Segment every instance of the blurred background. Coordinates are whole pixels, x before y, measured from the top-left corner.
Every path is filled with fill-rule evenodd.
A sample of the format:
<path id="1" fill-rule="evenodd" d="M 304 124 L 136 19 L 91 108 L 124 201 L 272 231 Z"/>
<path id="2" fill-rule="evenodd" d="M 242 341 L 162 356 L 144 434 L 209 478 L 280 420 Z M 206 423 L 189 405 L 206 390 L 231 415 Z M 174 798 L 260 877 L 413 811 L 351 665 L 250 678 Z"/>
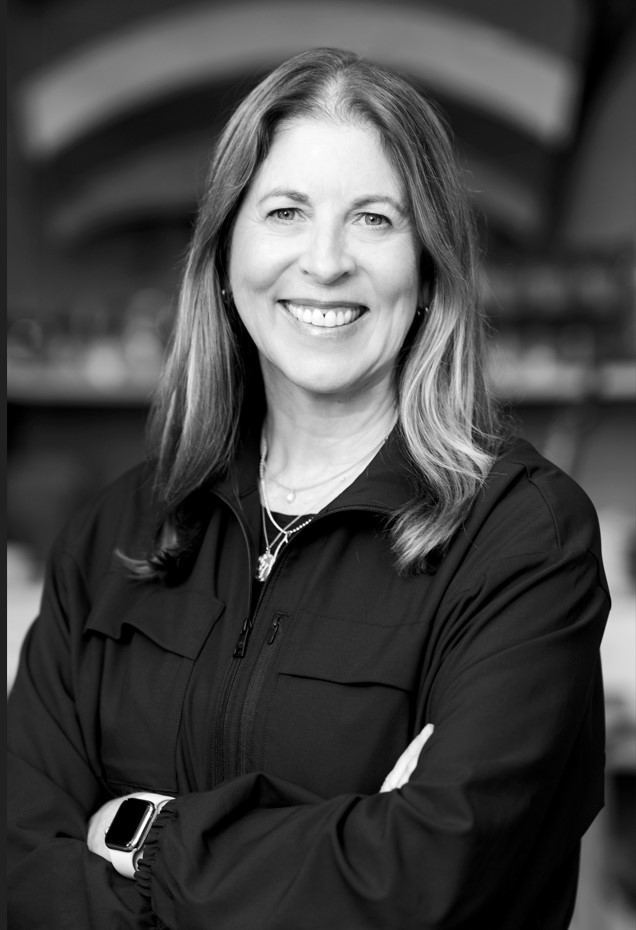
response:
<path id="1" fill-rule="evenodd" d="M 598 508 L 614 605 L 603 647 L 608 733 L 607 806 L 584 840 L 581 887 L 572 930 L 632 929 L 636 905 L 636 696 L 635 673 L 636 490 L 634 265 L 636 132 L 636 8 L 633 0 L 462 0 L 367 2 L 348 0 L 194 3 L 171 0 L 11 0 L 8 9 L 8 685 L 12 680 L 23 633 L 37 612 L 43 559 L 58 529 L 73 511 L 144 454 L 144 420 L 172 322 L 179 278 L 210 151 L 218 131 L 238 101 L 269 69 L 299 49 L 327 44 L 347 47 L 400 70 L 437 99 L 449 116 L 479 216 L 485 258 L 484 296 L 493 326 L 491 382 L 526 436 L 581 483 Z"/>

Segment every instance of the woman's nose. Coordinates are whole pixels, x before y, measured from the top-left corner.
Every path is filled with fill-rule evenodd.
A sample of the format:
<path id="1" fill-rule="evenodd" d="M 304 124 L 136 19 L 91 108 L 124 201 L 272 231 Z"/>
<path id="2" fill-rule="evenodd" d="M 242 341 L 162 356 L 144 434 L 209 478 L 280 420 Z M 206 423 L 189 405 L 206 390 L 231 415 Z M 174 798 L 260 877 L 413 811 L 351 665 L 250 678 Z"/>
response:
<path id="1" fill-rule="evenodd" d="M 311 277 L 320 284 L 333 284 L 342 277 L 351 274 L 355 268 L 355 261 L 347 245 L 346 238 L 343 231 L 334 224 L 315 224 L 308 233 L 306 244 L 300 259 L 300 267 L 303 273 Z"/>

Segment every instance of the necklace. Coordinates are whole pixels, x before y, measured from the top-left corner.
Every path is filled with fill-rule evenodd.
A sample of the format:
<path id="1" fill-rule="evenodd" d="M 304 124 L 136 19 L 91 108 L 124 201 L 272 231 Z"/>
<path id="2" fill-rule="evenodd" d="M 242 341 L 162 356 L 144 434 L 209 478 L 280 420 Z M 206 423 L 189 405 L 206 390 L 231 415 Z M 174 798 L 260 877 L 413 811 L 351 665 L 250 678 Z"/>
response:
<path id="1" fill-rule="evenodd" d="M 265 481 L 265 474 L 267 450 L 267 443 L 263 432 L 261 440 L 261 452 L 259 464 L 259 481 L 263 505 L 261 509 L 261 513 L 265 546 L 265 551 L 259 556 L 256 576 L 261 583 L 267 579 L 278 556 L 283 547 L 287 545 L 291 536 L 298 532 L 313 520 L 313 516 L 303 520 L 303 514 L 294 516 L 286 526 L 280 526 L 274 518 L 268 500 Z M 293 502 L 297 493 L 319 487 L 346 475 L 363 461 L 373 455 L 386 441 L 388 433 L 375 447 L 345 469 L 314 484 L 300 488 L 292 489 L 271 478 L 269 479 L 288 492 L 286 498 L 289 503 Z M 268 537 L 265 513 L 278 532 L 274 539 L 270 542 Z"/>
<path id="2" fill-rule="evenodd" d="M 274 518 L 269 505 L 266 492 L 264 477 L 265 467 L 266 447 L 263 443 L 259 465 L 259 479 L 264 507 L 261 508 L 261 513 L 265 545 L 265 552 L 260 555 L 258 560 L 257 577 L 260 582 L 264 582 L 269 575 L 281 549 L 288 543 L 291 536 L 310 523 L 313 516 L 296 525 L 303 515 L 294 516 L 286 526 L 281 527 Z M 267 528 L 267 522 L 265 518 L 265 512 L 273 525 L 279 532 L 270 544 L 268 537 Z"/>
<path id="3" fill-rule="evenodd" d="M 258 580 L 262 582 L 266 580 L 269 575 L 279 553 L 283 547 L 288 543 L 291 536 L 310 523 L 313 518 L 308 519 L 296 526 L 292 525 L 302 517 L 298 516 L 294 517 L 286 527 L 281 529 L 275 538 L 270 543 L 267 534 L 267 529 L 265 515 L 265 508 L 261 508 L 262 519 L 265 542 L 265 552 L 260 555 L 258 561 L 257 576 Z M 274 526 L 278 526 L 271 515 L 271 511 L 267 510 L 267 515 Z"/>
<path id="4" fill-rule="evenodd" d="M 293 503 L 298 492 L 299 493 L 314 489 L 333 481 L 346 475 L 369 456 L 375 453 L 379 447 L 383 445 L 387 437 L 384 437 L 373 449 L 369 450 L 360 458 L 341 471 L 320 480 L 312 484 L 300 487 L 292 488 L 282 483 L 270 475 L 268 480 L 282 489 L 287 492 L 286 499 L 288 503 Z M 262 454 L 263 463 L 267 454 L 267 446 L 266 441 L 263 437 Z"/>

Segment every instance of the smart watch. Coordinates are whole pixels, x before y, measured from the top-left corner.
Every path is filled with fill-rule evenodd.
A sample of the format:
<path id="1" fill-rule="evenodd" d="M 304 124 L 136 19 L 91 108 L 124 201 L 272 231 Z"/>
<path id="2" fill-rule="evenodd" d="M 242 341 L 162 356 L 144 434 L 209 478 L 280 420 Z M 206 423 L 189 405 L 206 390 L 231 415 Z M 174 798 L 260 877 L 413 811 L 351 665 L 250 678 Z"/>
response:
<path id="1" fill-rule="evenodd" d="M 119 873 L 129 878 L 134 878 L 136 861 L 148 834 L 159 812 L 166 803 L 175 798 L 158 794 L 141 792 L 122 801 L 105 835 L 105 844 L 109 851 L 112 864 Z"/>

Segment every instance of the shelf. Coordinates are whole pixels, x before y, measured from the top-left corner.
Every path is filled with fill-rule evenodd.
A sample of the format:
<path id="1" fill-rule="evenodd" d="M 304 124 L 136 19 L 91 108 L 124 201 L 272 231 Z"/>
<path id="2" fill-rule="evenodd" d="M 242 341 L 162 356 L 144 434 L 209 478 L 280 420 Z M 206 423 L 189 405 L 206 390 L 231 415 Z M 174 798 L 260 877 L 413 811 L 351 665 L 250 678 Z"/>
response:
<path id="1" fill-rule="evenodd" d="M 626 361 L 607 363 L 594 370 L 587 369 L 584 365 L 553 360 L 542 362 L 494 358 L 490 371 L 490 383 L 495 395 L 501 399 L 519 403 L 558 403 L 582 401 L 586 399 L 596 399 L 602 402 L 627 402 L 636 400 L 636 361 Z"/>
<path id="2" fill-rule="evenodd" d="M 500 399 L 518 403 L 557 403 L 578 401 L 591 396 L 605 402 L 622 402 L 636 400 L 636 361 L 606 363 L 596 372 L 591 372 L 582 365 L 555 361 L 526 361 L 495 356 L 491 365 L 490 380 L 494 392 Z M 130 369 L 97 372 L 77 366 L 56 367 L 10 362 L 7 371 L 7 395 L 9 403 L 44 406 L 134 406 L 149 404 L 158 376 L 142 369 L 136 374 Z"/>
<path id="3" fill-rule="evenodd" d="M 99 375 L 77 366 L 51 367 L 9 363 L 7 369 L 7 398 L 9 403 L 38 406 L 136 406 L 149 404 L 158 379 L 143 371 L 139 374 L 129 371 L 113 372 L 111 376 Z"/>

